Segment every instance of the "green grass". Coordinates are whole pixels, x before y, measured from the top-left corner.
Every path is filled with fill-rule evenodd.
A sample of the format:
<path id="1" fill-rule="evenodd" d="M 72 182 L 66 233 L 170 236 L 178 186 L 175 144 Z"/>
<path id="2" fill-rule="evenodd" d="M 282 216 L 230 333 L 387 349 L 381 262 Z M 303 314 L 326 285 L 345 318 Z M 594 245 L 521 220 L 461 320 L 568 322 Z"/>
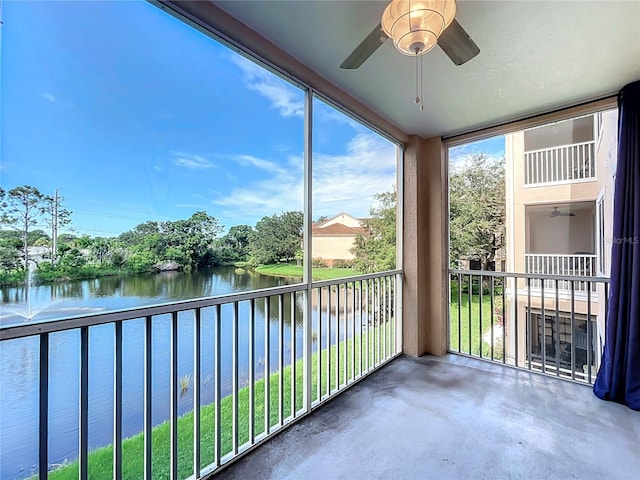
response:
<path id="1" fill-rule="evenodd" d="M 352 369 L 356 376 L 360 373 L 361 360 L 365 370 L 374 365 L 378 343 L 378 331 L 383 340 L 394 341 L 392 334 L 395 322 L 392 318 L 388 323 L 389 327 L 371 328 L 370 333 L 331 345 L 330 354 L 326 348 L 320 352 L 320 360 L 316 351 L 312 356 L 312 401 L 317 400 L 319 381 L 322 396 L 326 396 L 328 382 L 332 391 L 347 380 L 352 380 Z M 170 422 L 165 422 L 152 429 L 152 469 L 154 478 L 168 478 L 170 470 Z M 178 418 L 178 478 L 185 478 L 193 474 L 193 410 Z M 282 420 L 292 416 L 292 389 L 295 388 L 295 410 L 300 410 L 303 406 L 304 365 L 302 359 L 294 363 L 295 373 L 295 386 L 292 385 L 292 366 L 283 368 L 283 401 Z M 143 479 L 144 437 L 141 433 L 123 441 L 122 452 L 123 479 Z M 215 427 L 215 403 L 201 407 L 201 467 L 214 463 Z M 91 479 L 112 479 L 113 447 L 109 445 L 90 452 L 88 460 L 88 472 Z M 232 450 L 232 416 L 233 398 L 229 395 L 220 401 L 221 421 L 221 452 L 224 456 Z M 249 441 L 249 386 L 238 390 L 238 446 Z M 255 436 L 265 432 L 265 379 L 256 380 L 254 390 L 255 416 Z M 269 376 L 270 427 L 280 425 L 279 405 L 280 375 L 279 371 Z M 77 479 L 79 466 L 76 460 L 49 473 L 51 480 Z M 318 378 L 318 362 L 322 363 L 322 378 Z M 329 357 L 331 357 L 331 377 L 327 378 Z M 336 376 L 336 363 L 339 357 L 340 370 Z"/>
<path id="2" fill-rule="evenodd" d="M 287 264 L 283 263 L 281 264 L 264 265 L 255 268 L 255 271 L 261 274 L 273 276 L 292 278 L 303 278 L 303 267 L 293 264 Z M 326 268 L 312 268 L 312 275 L 314 280 L 328 280 L 354 276 L 360 273 L 350 268 Z"/>
<path id="3" fill-rule="evenodd" d="M 491 319 L 492 313 L 490 292 L 485 289 L 482 300 L 482 306 L 480 302 L 480 296 L 478 288 L 474 289 L 471 298 L 471 305 L 469 301 L 468 289 L 465 283 L 462 283 L 462 291 L 460 297 L 461 302 L 459 306 L 458 288 L 457 281 L 452 279 L 451 284 L 450 311 L 450 347 L 452 351 L 460 351 L 468 354 L 479 355 L 482 347 L 482 356 L 491 357 L 491 348 L 490 344 L 482 341 L 482 336 L 491 331 Z M 502 314 L 502 289 L 494 287 L 493 324 L 495 329 Z M 494 344 L 493 358 L 497 360 L 502 360 L 502 348 Z M 482 310 L 482 325 L 480 325 L 480 314 Z M 458 338 L 458 331 L 460 331 L 460 346 Z M 458 325 L 459 314 L 460 316 L 460 330 Z M 471 352 L 469 346 L 471 340 Z"/>

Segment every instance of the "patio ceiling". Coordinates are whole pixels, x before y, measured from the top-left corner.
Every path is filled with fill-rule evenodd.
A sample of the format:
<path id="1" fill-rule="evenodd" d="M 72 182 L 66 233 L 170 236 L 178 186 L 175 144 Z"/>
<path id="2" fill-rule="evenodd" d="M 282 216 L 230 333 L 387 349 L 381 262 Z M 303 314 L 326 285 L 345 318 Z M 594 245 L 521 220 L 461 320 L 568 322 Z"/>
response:
<path id="1" fill-rule="evenodd" d="M 221 8 L 407 133 L 424 137 L 447 136 L 501 123 L 614 94 L 625 84 L 640 78 L 640 1 L 628 1 L 458 1 L 457 18 L 481 49 L 479 56 L 457 68 L 438 47 L 423 58 L 425 110 L 421 113 L 413 102 L 415 94 L 415 61 L 397 52 L 389 39 L 357 70 L 340 70 L 339 65 L 378 22 L 388 0 L 344 1 L 286 0 L 240 1 L 213 1 Z"/>

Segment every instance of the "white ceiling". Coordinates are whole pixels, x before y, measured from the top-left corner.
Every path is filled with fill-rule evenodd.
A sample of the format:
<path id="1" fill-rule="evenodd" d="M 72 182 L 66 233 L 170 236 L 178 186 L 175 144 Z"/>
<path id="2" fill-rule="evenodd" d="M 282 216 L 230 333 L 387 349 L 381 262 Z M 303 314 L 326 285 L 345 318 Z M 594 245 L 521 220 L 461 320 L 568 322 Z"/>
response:
<path id="1" fill-rule="evenodd" d="M 214 1 L 227 12 L 408 133 L 425 137 L 453 135 L 568 106 L 616 93 L 627 83 L 640 79 L 640 0 L 614 1 L 458 1 L 457 19 L 481 49 L 479 56 L 457 68 L 438 47 L 425 55 L 423 61 L 425 110 L 421 113 L 413 101 L 415 94 L 415 60 L 399 54 L 388 39 L 358 70 L 340 70 L 339 65 L 379 21 L 388 0 L 308 0 Z"/>

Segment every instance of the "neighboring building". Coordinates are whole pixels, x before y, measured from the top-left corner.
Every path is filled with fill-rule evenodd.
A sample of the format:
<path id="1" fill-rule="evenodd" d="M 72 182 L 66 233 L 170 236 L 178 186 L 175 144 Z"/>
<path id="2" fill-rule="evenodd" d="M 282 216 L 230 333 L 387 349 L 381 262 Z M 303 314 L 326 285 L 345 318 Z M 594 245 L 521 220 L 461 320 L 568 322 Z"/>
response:
<path id="1" fill-rule="evenodd" d="M 345 213 L 340 214 L 328 220 L 314 224 L 312 228 L 312 259 L 321 259 L 328 266 L 333 266 L 336 260 L 342 260 L 349 261 L 354 259 L 354 255 L 351 250 L 353 247 L 357 234 L 365 234 L 365 229 L 362 225 L 362 220 Z"/>
<path id="2" fill-rule="evenodd" d="M 605 232 L 612 232 L 613 191 L 616 165 L 617 111 L 611 110 L 506 135 L 506 211 L 507 271 L 564 276 L 609 276 L 611 238 L 605 238 Z M 533 367 L 541 368 L 543 360 L 547 370 L 554 370 L 557 360 L 561 371 L 571 369 L 572 355 L 577 367 L 584 372 L 598 364 L 604 329 L 605 300 L 604 287 L 575 282 L 567 281 L 559 281 L 556 301 L 556 281 L 547 281 L 543 287 L 540 280 L 532 279 L 529 289 L 524 278 L 517 281 L 517 302 L 511 302 L 508 329 L 514 329 L 516 314 L 518 319 L 518 355 L 522 361 L 530 351 Z M 559 308 L 558 320 L 554 315 L 543 314 L 543 310 L 555 311 L 557 301 Z M 530 345 L 524 343 L 526 328 L 530 328 Z M 510 335 L 512 345 L 509 351 L 515 352 L 515 335 Z M 575 316 L 571 316 L 572 294 Z M 530 325 L 525 321 L 530 313 Z"/>

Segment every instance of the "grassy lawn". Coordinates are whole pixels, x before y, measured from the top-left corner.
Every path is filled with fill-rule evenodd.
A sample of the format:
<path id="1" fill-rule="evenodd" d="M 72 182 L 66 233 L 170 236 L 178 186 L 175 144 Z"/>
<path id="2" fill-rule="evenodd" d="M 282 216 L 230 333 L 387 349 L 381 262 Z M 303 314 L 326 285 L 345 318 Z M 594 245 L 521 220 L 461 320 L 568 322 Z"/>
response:
<path id="1" fill-rule="evenodd" d="M 467 285 L 463 281 L 460 299 L 462 305 L 459 305 L 458 287 L 457 281 L 451 280 L 450 315 L 451 320 L 450 329 L 450 350 L 479 355 L 482 345 L 482 356 L 491 357 L 491 348 L 490 344 L 481 340 L 483 335 L 491 331 L 492 314 L 490 292 L 485 289 L 481 306 L 479 290 L 473 289 L 470 305 Z M 495 333 L 502 311 L 502 292 L 501 288 L 494 287 L 494 293 L 493 324 Z M 502 347 L 494 345 L 494 358 L 502 361 Z M 480 314 L 482 310 L 482 325 L 480 325 Z M 460 314 L 460 329 L 457 323 Z M 460 332 L 460 350 L 458 345 Z M 469 346 L 471 340 L 471 353 Z"/>
<path id="2" fill-rule="evenodd" d="M 293 264 L 284 264 L 263 265 L 255 268 L 255 271 L 261 274 L 273 276 L 299 278 L 303 278 L 303 267 Z M 350 268 L 330 268 L 312 268 L 312 275 L 314 280 L 328 280 L 354 276 L 360 273 Z"/>
<path id="3" fill-rule="evenodd" d="M 333 391 L 338 383 L 345 384 L 345 378 L 352 380 L 352 364 L 356 376 L 360 373 L 361 360 L 365 370 L 375 363 L 374 358 L 383 358 L 375 354 L 379 347 L 378 328 L 371 328 L 369 335 L 364 334 L 331 346 L 330 355 L 326 348 L 320 352 L 320 360 L 316 351 L 312 356 L 312 399 L 317 401 L 319 380 L 322 397 L 326 395 L 328 381 Z M 152 469 L 154 478 L 168 478 L 170 470 L 170 423 L 166 421 L 152 429 Z M 193 475 L 193 411 L 178 418 L 178 477 L 185 478 Z M 122 452 L 123 479 L 143 479 L 144 437 L 141 433 L 123 441 Z M 201 467 L 214 463 L 215 427 L 215 404 L 211 403 L 201 407 Z M 88 462 L 88 474 L 91 479 L 112 479 L 113 449 L 111 445 L 90 452 Z M 229 396 L 221 399 L 221 452 L 223 456 L 232 450 L 232 417 L 233 397 Z M 238 390 L 238 446 L 249 441 L 249 386 Z M 256 436 L 265 431 L 265 378 L 256 381 L 254 389 L 255 417 L 254 427 Z M 279 425 L 279 391 L 280 373 L 273 373 L 269 378 L 270 426 Z M 292 366 L 283 368 L 283 403 L 282 419 L 292 416 Z M 303 407 L 304 364 L 302 359 L 295 362 L 295 399 L 296 411 Z M 76 461 L 50 472 L 49 478 L 56 480 L 78 479 L 78 462 Z M 394 321 L 390 319 L 389 328 L 381 327 L 380 336 L 391 341 Z M 322 363 L 322 378 L 318 378 L 318 363 Z M 328 361 L 331 360 L 330 379 L 327 378 Z M 339 372 L 336 376 L 336 365 L 339 360 Z"/>

